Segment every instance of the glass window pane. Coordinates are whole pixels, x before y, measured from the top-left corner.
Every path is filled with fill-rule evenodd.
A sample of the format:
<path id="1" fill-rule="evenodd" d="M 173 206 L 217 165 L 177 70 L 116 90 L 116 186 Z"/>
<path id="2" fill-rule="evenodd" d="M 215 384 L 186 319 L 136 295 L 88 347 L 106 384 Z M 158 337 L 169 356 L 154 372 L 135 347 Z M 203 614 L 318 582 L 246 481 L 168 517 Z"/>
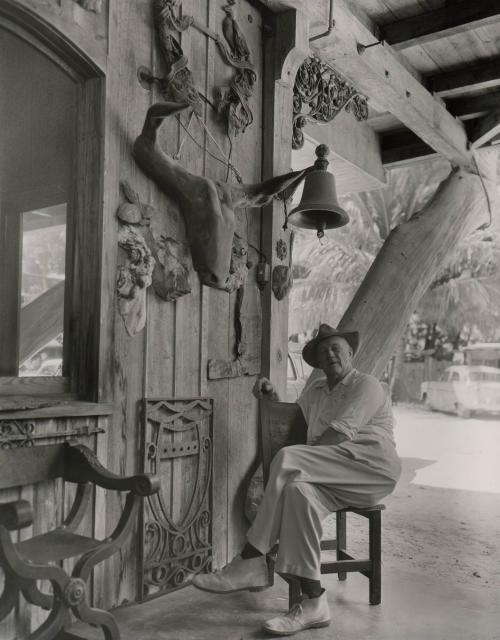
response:
<path id="1" fill-rule="evenodd" d="M 62 375 L 64 308 L 65 258 L 66 248 L 66 202 L 62 204 L 26 212 L 22 216 L 22 260 L 20 310 L 21 324 L 19 358 L 19 376 L 58 376 Z"/>
<path id="2" fill-rule="evenodd" d="M 36 46 L 0 27 L 0 85 L 9 89 L 0 93 L 0 255 L 0 298 L 3 304 L 0 315 L 0 376 L 61 376 L 62 372 L 67 241 L 71 234 L 67 225 L 71 224 L 71 200 L 74 190 L 75 142 L 77 126 L 77 83 L 55 61 Z"/>

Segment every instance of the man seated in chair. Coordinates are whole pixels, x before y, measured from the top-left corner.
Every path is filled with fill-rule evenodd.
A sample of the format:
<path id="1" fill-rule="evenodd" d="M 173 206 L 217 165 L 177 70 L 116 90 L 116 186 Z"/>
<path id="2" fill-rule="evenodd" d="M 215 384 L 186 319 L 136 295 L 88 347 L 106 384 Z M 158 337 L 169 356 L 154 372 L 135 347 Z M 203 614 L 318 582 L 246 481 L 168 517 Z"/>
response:
<path id="1" fill-rule="evenodd" d="M 355 332 L 342 332 L 322 323 L 316 337 L 305 345 L 302 358 L 311 366 L 321 369 L 324 375 L 309 382 L 298 400 L 307 428 L 307 444 L 284 447 L 275 456 L 271 465 L 269 479 L 255 519 L 247 535 L 247 542 L 240 554 L 217 573 L 194 576 L 193 585 L 201 589 L 217 593 L 264 588 L 269 585 L 266 554 L 279 542 L 276 570 L 286 581 L 297 580 L 301 585 L 302 599 L 287 614 L 264 622 L 264 630 L 276 635 L 291 635 L 308 628 L 329 626 L 330 617 L 326 595 L 320 581 L 321 574 L 320 546 L 323 519 L 330 513 L 346 507 L 366 508 L 376 504 L 393 491 L 402 470 L 393 439 L 393 418 L 390 399 L 377 379 L 354 368 L 352 362 L 359 343 L 359 334 Z M 258 378 L 253 392 L 258 398 L 279 399 L 270 381 L 265 378 Z"/>

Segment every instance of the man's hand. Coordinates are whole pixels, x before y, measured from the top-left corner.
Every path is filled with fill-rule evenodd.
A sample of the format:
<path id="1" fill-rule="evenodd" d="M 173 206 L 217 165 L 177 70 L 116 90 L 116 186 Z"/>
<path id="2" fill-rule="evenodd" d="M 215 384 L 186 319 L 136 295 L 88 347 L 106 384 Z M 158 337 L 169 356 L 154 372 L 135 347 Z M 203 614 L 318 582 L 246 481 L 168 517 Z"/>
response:
<path id="1" fill-rule="evenodd" d="M 279 397 L 274 387 L 268 378 L 264 377 L 259 377 L 256 381 L 252 391 L 253 395 L 258 399 L 266 399 L 268 400 L 279 401 Z"/>

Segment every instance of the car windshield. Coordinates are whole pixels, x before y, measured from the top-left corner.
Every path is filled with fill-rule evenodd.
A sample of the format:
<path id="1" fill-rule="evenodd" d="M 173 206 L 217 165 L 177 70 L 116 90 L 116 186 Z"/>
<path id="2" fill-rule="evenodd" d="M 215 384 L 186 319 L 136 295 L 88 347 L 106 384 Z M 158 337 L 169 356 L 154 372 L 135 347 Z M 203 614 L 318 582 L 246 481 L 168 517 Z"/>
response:
<path id="1" fill-rule="evenodd" d="M 500 370 L 498 373 L 494 372 L 489 372 L 480 371 L 476 372 L 469 372 L 469 379 L 472 381 L 477 381 L 500 382 Z"/>

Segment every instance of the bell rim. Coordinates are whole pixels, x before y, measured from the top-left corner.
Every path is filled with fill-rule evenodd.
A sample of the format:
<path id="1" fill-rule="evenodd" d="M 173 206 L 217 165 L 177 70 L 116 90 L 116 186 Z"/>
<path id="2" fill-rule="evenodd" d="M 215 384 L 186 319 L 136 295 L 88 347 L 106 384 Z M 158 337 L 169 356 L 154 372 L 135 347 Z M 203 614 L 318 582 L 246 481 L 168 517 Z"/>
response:
<path id="1" fill-rule="evenodd" d="M 309 224 L 295 224 L 294 219 L 308 213 L 309 213 L 316 218 L 320 218 L 323 213 L 327 215 L 335 214 L 339 217 L 339 224 L 330 224 L 325 220 L 326 224 L 324 228 L 328 229 L 341 227 L 347 225 L 350 220 L 346 211 L 341 208 L 336 208 L 326 209 L 318 203 L 316 210 L 313 204 L 303 208 L 299 206 L 290 213 L 287 219 L 290 223 L 296 226 L 304 228 L 316 229 L 317 225 L 312 222 Z"/>

